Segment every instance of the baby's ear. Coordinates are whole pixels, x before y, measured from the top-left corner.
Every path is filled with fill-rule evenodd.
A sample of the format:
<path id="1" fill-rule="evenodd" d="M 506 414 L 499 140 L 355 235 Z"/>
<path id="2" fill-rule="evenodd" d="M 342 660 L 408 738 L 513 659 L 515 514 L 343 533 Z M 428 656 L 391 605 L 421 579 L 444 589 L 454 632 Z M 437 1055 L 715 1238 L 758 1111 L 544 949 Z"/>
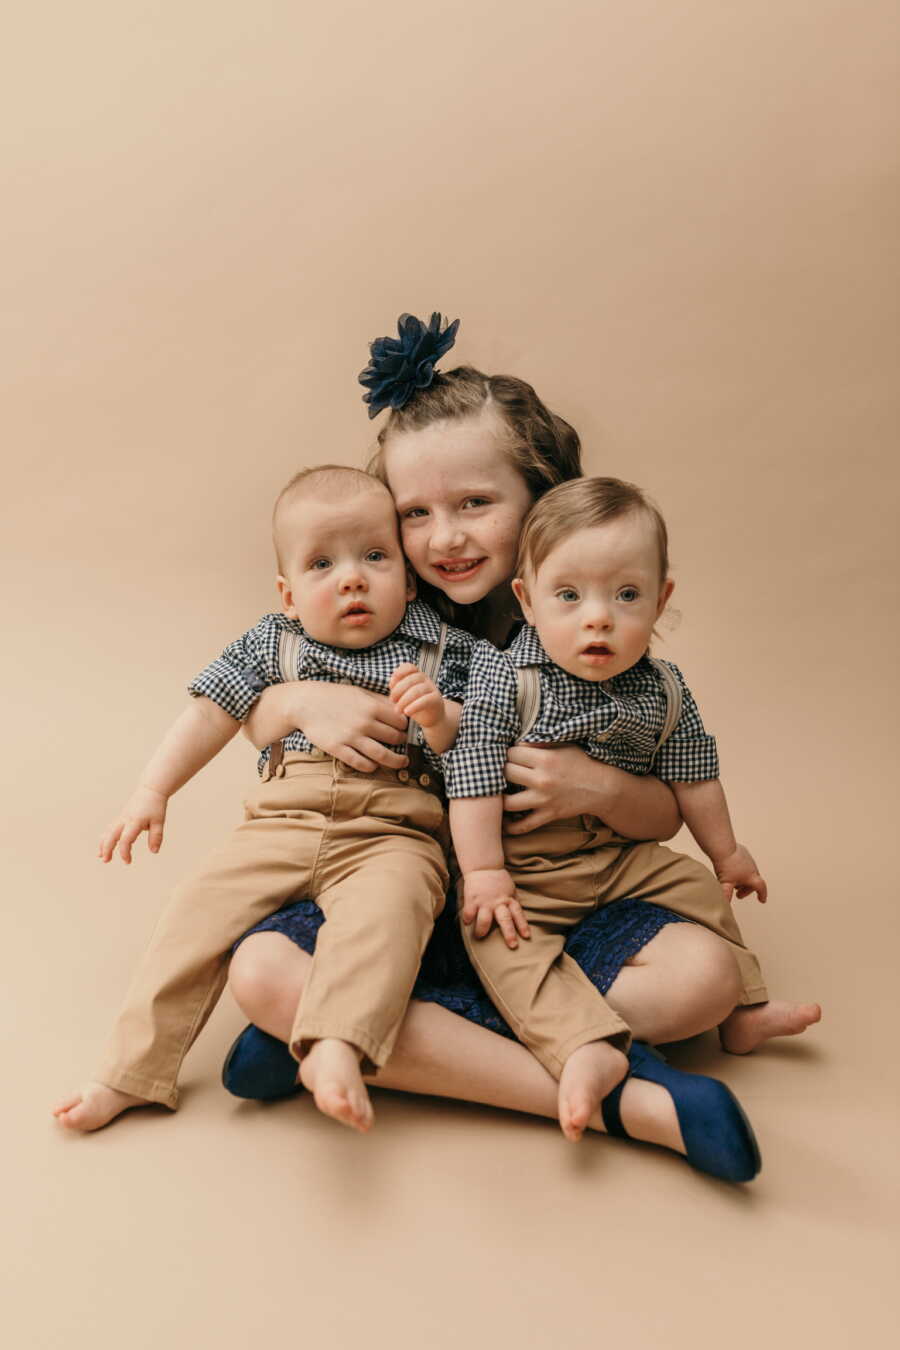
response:
<path id="1" fill-rule="evenodd" d="M 665 580 L 661 589 L 656 612 L 656 617 L 659 618 L 668 603 L 675 586 L 674 580 L 670 577 Z"/>
<path id="2" fill-rule="evenodd" d="M 289 617 L 296 619 L 297 615 L 296 609 L 294 605 L 292 592 L 289 581 L 279 573 L 276 578 L 276 585 L 279 595 L 283 612 Z"/>
<path id="3" fill-rule="evenodd" d="M 522 578 L 514 578 L 511 582 L 511 588 L 522 610 L 524 617 L 529 624 L 533 624 L 533 612 L 531 608 L 526 585 Z"/>
<path id="4" fill-rule="evenodd" d="M 406 581 L 407 585 L 406 594 L 406 600 L 409 602 L 415 599 L 417 594 L 417 583 L 415 574 L 408 563 L 406 565 Z"/>

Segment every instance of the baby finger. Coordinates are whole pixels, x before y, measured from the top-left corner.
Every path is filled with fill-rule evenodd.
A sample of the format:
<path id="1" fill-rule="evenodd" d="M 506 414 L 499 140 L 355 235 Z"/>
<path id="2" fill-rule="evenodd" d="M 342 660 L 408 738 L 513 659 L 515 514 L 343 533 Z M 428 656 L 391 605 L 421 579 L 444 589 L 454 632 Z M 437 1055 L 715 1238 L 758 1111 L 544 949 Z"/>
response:
<path id="1" fill-rule="evenodd" d="M 518 948 L 518 938 L 515 926 L 508 907 L 504 905 L 498 905 L 494 912 L 494 917 L 508 947 L 512 949 Z"/>
<path id="2" fill-rule="evenodd" d="M 526 917 L 519 901 L 516 898 L 509 903 L 509 910 L 518 933 L 525 939 L 530 939 L 530 928 Z"/>

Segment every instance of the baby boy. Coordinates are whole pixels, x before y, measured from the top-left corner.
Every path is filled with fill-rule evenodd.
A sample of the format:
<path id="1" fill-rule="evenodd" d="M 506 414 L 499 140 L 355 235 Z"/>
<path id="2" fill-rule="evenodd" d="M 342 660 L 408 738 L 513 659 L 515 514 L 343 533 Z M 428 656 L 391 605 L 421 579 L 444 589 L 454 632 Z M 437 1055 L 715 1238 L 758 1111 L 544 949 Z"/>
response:
<path id="1" fill-rule="evenodd" d="M 100 844 L 100 856 L 108 862 L 116 849 L 130 863 L 132 843 L 146 829 L 153 853 L 161 846 L 168 799 L 231 740 L 265 687 L 282 681 L 304 679 L 348 683 L 388 695 L 410 719 L 409 769 L 361 774 L 315 748 L 299 730 L 260 756 L 260 781 L 245 803 L 245 819 L 199 873 L 180 886 L 164 912 L 133 980 L 96 1082 L 57 1109 L 62 1123 L 81 1129 L 95 1129 L 129 1107 L 155 1101 L 175 1108 L 179 1066 L 223 990 L 231 946 L 245 931 L 298 893 L 316 900 L 326 916 L 289 1043 L 319 1109 L 362 1132 L 370 1127 L 372 1111 L 361 1073 L 378 1071 L 390 1055 L 434 921 L 443 907 L 447 883 L 444 806 L 439 795 L 441 755 L 453 743 L 473 640 L 468 634 L 445 626 L 428 606 L 414 600 L 414 585 L 400 545 L 394 501 L 382 483 L 361 471 L 336 465 L 298 473 L 277 497 L 273 525 L 282 613 L 267 615 L 191 681 L 192 702 L 169 731 L 141 776 L 139 786 Z"/>
<path id="2" fill-rule="evenodd" d="M 671 594 L 665 521 L 639 489 L 616 479 L 585 478 L 559 485 L 534 505 L 523 530 L 514 589 L 528 622 L 505 653 L 481 642 L 473 655 L 459 734 L 445 761 L 452 836 L 464 880 L 463 931 L 468 953 L 490 996 L 516 1033 L 559 1082 L 559 1119 L 567 1138 L 579 1139 L 597 1105 L 626 1073 L 629 1029 L 563 949 L 568 930 L 597 907 L 625 897 L 653 901 L 712 930 L 729 943 L 740 971 L 742 1004 L 766 1000 L 757 959 L 745 948 L 728 901 L 732 889 L 766 899 L 766 887 L 749 852 L 735 841 L 719 777 L 716 749 L 677 668 L 647 657 L 652 631 Z M 500 837 L 507 748 L 516 741 L 540 745 L 579 744 L 588 754 L 634 774 L 654 773 L 672 785 L 684 819 L 716 872 L 657 844 L 628 842 L 591 816 L 555 822 L 518 836 Z M 524 669 L 534 669 L 534 717 L 524 726 Z M 678 720 L 665 727 L 674 703 Z"/>

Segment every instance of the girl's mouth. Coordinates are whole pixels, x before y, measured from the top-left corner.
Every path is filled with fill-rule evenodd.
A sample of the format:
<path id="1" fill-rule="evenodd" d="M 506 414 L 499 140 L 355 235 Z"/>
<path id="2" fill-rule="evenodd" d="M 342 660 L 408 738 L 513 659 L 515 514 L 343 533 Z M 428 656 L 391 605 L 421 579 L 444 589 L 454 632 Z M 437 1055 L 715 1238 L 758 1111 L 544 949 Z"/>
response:
<path id="1" fill-rule="evenodd" d="M 611 658 L 614 654 L 610 647 L 604 643 L 592 643 L 585 648 L 581 653 L 582 657 L 592 660 L 602 661 Z"/>
<path id="2" fill-rule="evenodd" d="M 434 569 L 444 582 L 452 583 L 466 580 L 473 576 L 486 560 L 485 557 L 472 559 L 450 559 L 434 564 Z"/>

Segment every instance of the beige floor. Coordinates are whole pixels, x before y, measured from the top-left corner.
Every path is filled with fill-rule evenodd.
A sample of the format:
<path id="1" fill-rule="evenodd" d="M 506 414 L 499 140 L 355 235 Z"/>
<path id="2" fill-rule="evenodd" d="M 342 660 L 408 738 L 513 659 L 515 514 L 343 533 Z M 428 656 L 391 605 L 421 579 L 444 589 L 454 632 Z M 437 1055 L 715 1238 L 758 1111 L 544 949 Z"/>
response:
<path id="1" fill-rule="evenodd" d="M 76 7 L 21 7 L 5 70 L 4 319 L 3 663 L 7 781 L 2 818 L 6 901 L 3 1324 L 13 1350 L 278 1346 L 747 1347 L 882 1345 L 897 1322 L 897 1126 L 896 525 L 896 7 L 807 0 L 764 5 L 528 3 L 258 5 L 191 0 L 172 8 L 86 0 Z M 769 876 L 771 903 L 742 909 L 777 993 L 821 999 L 826 1017 L 810 1037 L 742 1060 L 721 1058 L 711 1037 L 678 1049 L 677 1062 L 721 1074 L 738 1093 L 759 1132 L 765 1171 L 752 1187 L 728 1189 L 649 1149 L 595 1139 L 571 1149 L 551 1124 L 445 1102 L 378 1095 L 376 1132 L 363 1141 L 318 1117 L 306 1099 L 264 1108 L 235 1102 L 218 1086 L 219 1063 L 241 1019 L 225 1001 L 188 1063 L 183 1111 L 135 1114 L 93 1138 L 65 1136 L 48 1117 L 50 1101 L 87 1074 L 163 894 L 234 819 L 252 757 L 237 743 L 173 804 L 164 852 L 127 870 L 101 867 L 92 850 L 192 674 L 273 602 L 267 518 L 276 489 L 301 463 L 362 461 L 372 436 L 354 383 L 370 338 L 387 331 L 400 310 L 460 314 L 459 359 L 525 376 L 582 431 L 588 470 L 629 476 L 652 490 L 669 518 L 681 621 L 660 649 L 683 665 L 719 738 L 735 820 Z"/>

